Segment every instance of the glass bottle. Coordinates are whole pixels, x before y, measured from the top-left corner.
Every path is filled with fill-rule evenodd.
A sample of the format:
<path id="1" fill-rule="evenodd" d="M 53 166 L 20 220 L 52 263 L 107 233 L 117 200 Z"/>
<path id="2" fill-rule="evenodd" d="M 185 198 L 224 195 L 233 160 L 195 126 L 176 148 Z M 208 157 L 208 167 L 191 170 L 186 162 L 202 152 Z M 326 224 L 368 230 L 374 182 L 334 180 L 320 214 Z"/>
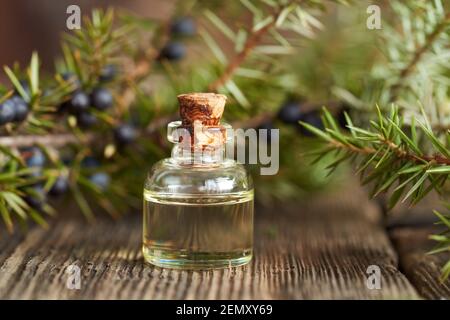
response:
<path id="1" fill-rule="evenodd" d="M 159 161 L 152 168 L 145 183 L 144 194 L 143 253 L 145 261 L 157 266 L 182 269 L 203 269 L 222 268 L 243 265 L 251 261 L 253 248 L 253 187 L 251 179 L 242 165 L 231 159 L 225 158 L 226 144 L 231 140 L 232 130 L 230 125 L 220 122 L 226 99 L 224 95 L 209 93 L 193 93 L 179 96 L 181 121 L 171 122 L 168 126 L 168 139 L 175 144 L 170 158 Z"/>

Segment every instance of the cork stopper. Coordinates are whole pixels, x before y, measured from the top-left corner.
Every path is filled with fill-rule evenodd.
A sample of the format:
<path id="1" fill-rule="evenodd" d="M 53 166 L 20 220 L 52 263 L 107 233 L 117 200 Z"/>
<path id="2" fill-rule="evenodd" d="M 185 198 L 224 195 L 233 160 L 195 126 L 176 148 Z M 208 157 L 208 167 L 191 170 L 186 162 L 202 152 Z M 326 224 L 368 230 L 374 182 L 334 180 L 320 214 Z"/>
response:
<path id="1" fill-rule="evenodd" d="M 189 93 L 180 95 L 177 97 L 180 105 L 180 114 L 183 126 L 188 127 L 192 127 L 200 125 L 211 126 L 215 126 L 219 125 L 224 109 L 227 97 L 225 95 L 213 93 Z"/>
<path id="2" fill-rule="evenodd" d="M 223 114 L 227 97 L 225 95 L 213 93 L 190 93 L 177 96 L 180 106 L 181 125 L 180 128 L 188 130 L 190 139 L 186 139 L 181 136 L 178 137 L 178 141 L 183 148 L 197 148 L 204 149 L 208 147 L 213 149 L 222 146 L 225 142 L 227 138 L 227 129 L 230 125 L 221 125 L 220 121 Z"/>

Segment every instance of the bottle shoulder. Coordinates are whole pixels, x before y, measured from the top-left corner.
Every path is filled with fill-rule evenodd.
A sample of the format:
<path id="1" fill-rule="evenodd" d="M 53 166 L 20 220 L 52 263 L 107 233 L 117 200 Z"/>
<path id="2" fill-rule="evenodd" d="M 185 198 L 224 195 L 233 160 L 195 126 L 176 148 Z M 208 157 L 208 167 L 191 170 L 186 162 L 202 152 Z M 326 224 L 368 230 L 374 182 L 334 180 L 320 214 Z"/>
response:
<path id="1" fill-rule="evenodd" d="M 244 192 L 253 190 L 253 186 L 252 179 L 243 165 L 238 163 L 234 160 L 228 159 L 221 163 L 213 166 L 190 166 L 177 164 L 169 159 L 164 159 L 154 164 L 147 177 L 145 184 L 145 190 L 154 192 L 188 194 L 213 194 L 236 193 Z"/>

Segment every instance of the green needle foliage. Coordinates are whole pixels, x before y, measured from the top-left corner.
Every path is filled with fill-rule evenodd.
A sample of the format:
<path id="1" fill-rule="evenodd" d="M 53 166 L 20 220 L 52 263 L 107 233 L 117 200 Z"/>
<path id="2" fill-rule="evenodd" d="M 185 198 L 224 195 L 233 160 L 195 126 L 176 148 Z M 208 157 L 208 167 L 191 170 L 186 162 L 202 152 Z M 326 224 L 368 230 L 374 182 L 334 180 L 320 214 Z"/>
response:
<path id="1" fill-rule="evenodd" d="M 369 129 L 354 126 L 350 117 L 346 114 L 348 132 L 342 130 L 329 112 L 324 108 L 323 122 L 325 127 L 323 131 L 305 123 L 301 124 L 326 142 L 325 146 L 311 153 L 319 159 L 330 153 L 334 153 L 336 160 L 327 167 L 332 172 L 343 161 L 348 160 L 356 164 L 356 170 L 361 176 L 361 183 L 364 185 L 368 184 L 372 186 L 371 195 L 374 197 L 384 192 L 389 194 L 388 208 L 392 208 L 400 201 L 408 201 L 412 205 L 416 204 L 426 196 L 430 191 L 434 190 L 447 199 L 449 194 L 446 188 L 450 173 L 450 132 L 446 132 L 446 138 L 443 142 L 432 130 L 429 123 L 422 123 L 413 119 L 411 125 L 406 125 L 403 117 L 399 115 L 399 109 L 393 106 L 389 116 L 383 116 L 378 108 L 378 119 L 370 121 Z M 450 226 L 448 217 L 434 211 L 448 230 L 444 234 L 432 236 L 432 239 L 439 241 L 439 246 L 434 252 L 450 251 Z M 448 262 L 443 269 L 444 278 L 449 276 L 450 266 Z M 421 147 L 424 145 L 432 145 L 431 150 Z"/>
<path id="2" fill-rule="evenodd" d="M 333 91 L 355 108 L 345 114 L 347 130 L 342 130 L 331 114 L 325 108 L 323 114 L 324 130 L 316 128 L 306 123 L 302 125 L 326 142 L 323 146 L 313 152 L 319 159 L 328 154 L 334 154 L 337 158 L 329 167 L 330 173 L 341 163 L 348 160 L 356 164 L 356 171 L 361 174 L 361 183 L 372 186 L 371 196 L 376 196 L 383 192 L 389 195 L 388 208 L 392 208 L 400 201 L 415 205 L 434 189 L 445 201 L 449 199 L 448 179 L 450 174 L 450 138 L 448 105 L 449 101 L 450 47 L 450 14 L 444 7 L 441 1 L 405 1 L 404 3 L 392 2 L 393 9 L 401 19 L 397 25 L 383 24 L 384 32 L 380 35 L 384 55 L 375 62 L 371 71 L 364 81 L 366 88 L 348 90 L 336 86 Z M 450 229 L 449 216 L 435 211 L 446 231 L 441 234 L 430 236 L 439 243 L 433 253 L 450 251 Z M 450 260 L 443 268 L 443 278 L 450 276 Z"/>
<path id="3" fill-rule="evenodd" d="M 370 122 L 370 127 L 365 129 L 353 125 L 350 117 L 346 114 L 349 133 L 343 132 L 329 112 L 325 108 L 323 120 L 325 127 L 324 132 L 306 123 L 301 123 L 308 129 L 327 142 L 324 148 L 314 151 L 320 158 L 329 153 L 335 153 L 336 159 L 328 168 L 333 171 L 336 166 L 345 160 L 358 161 L 357 172 L 361 174 L 363 184 L 370 183 L 373 187 L 371 195 L 375 196 L 392 188 L 392 192 L 389 203 L 389 208 L 395 206 L 398 201 L 409 201 L 413 206 L 432 190 L 443 193 L 442 188 L 447 180 L 450 173 L 450 153 L 445 144 L 423 123 L 414 121 L 411 126 L 405 126 L 403 117 L 399 115 L 398 108 L 393 107 L 389 116 L 383 116 L 379 111 L 379 118 Z M 430 154 L 420 146 L 428 143 L 434 147 Z"/>

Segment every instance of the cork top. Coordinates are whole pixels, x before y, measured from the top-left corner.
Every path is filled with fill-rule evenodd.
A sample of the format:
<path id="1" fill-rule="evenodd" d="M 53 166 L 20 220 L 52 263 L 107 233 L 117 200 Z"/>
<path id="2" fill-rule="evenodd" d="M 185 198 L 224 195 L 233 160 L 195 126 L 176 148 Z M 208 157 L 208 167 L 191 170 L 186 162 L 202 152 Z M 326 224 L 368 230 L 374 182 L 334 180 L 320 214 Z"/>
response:
<path id="1" fill-rule="evenodd" d="M 192 127 L 195 125 L 218 126 L 224 110 L 227 97 L 225 95 L 213 93 L 189 93 L 187 94 L 182 94 L 177 96 L 180 106 L 180 114 L 183 126 Z"/>

